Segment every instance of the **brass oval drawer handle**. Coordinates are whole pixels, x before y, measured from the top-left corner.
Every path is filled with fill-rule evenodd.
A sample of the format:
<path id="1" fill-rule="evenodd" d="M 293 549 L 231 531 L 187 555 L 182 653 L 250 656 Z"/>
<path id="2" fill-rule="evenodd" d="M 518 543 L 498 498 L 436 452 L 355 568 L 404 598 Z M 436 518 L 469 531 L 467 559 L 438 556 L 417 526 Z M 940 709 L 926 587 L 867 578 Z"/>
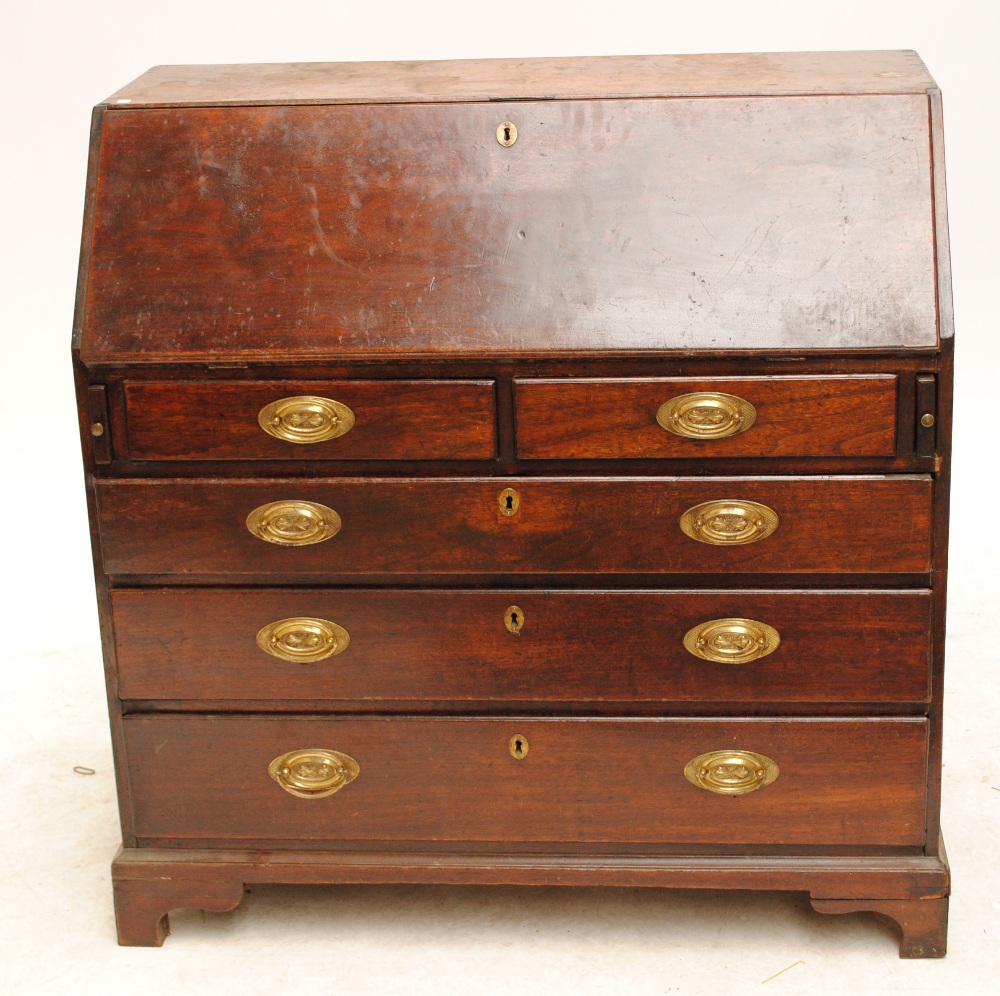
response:
<path id="1" fill-rule="evenodd" d="M 701 503 L 685 511 L 680 518 L 680 528 L 688 536 L 703 543 L 722 546 L 747 544 L 759 541 L 771 535 L 778 528 L 779 518 L 776 512 L 767 506 L 756 502 L 731 499 L 724 499 Z"/>
<path id="2" fill-rule="evenodd" d="M 661 405 L 656 414 L 656 420 L 663 429 L 681 437 L 700 440 L 710 440 L 736 435 L 752 427 L 756 420 L 757 414 L 753 405 L 743 399 L 733 395 L 711 392 L 699 392 L 677 396 Z"/>
<path id="3" fill-rule="evenodd" d="M 718 750 L 699 755 L 688 762 L 684 769 L 685 776 L 692 784 L 717 794 L 730 795 L 746 794 L 773 783 L 779 775 L 778 765 L 771 759 L 755 752 L 740 750 Z"/>
<path id="4" fill-rule="evenodd" d="M 742 618 L 723 618 L 706 621 L 688 630 L 683 639 L 683 645 L 694 656 L 714 662 L 730 664 L 745 664 L 759 659 L 775 651 L 780 643 L 780 635 L 776 629 L 759 621 Z"/>
<path id="5" fill-rule="evenodd" d="M 355 759 L 344 753 L 323 749 L 312 748 L 292 751 L 275 758 L 268 766 L 268 773 L 286 792 L 301 798 L 322 798 L 333 794 L 357 778 L 360 773 L 360 766 Z"/>
<path id="6" fill-rule="evenodd" d="M 265 432 L 279 439 L 296 444 L 312 444 L 339 437 L 347 433 L 355 425 L 355 415 L 349 407 L 335 400 L 314 396 L 296 396 L 273 401 L 258 412 L 258 423 Z"/>
<path id="7" fill-rule="evenodd" d="M 322 542 L 339 533 L 342 522 L 337 512 L 322 504 L 300 500 L 287 500 L 268 503 L 253 510 L 246 519 L 246 527 L 253 535 L 267 542 L 283 546 L 303 546 Z"/>
<path id="8" fill-rule="evenodd" d="M 260 629 L 256 636 L 256 644 L 265 652 L 286 661 L 303 664 L 318 662 L 345 651 L 350 643 L 350 635 L 344 628 L 328 620 L 314 617 L 290 617 L 269 623 Z"/>

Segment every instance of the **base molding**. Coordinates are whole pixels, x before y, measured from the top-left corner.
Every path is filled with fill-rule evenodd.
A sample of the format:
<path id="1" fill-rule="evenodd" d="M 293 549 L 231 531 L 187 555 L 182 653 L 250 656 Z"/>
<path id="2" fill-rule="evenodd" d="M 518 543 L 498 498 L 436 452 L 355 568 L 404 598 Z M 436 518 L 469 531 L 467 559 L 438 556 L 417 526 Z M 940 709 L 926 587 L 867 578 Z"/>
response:
<path id="1" fill-rule="evenodd" d="M 823 913 L 875 912 L 893 919 L 903 932 L 900 957 L 939 957 L 944 954 L 950 877 L 943 849 L 940 856 L 862 857 L 508 855 L 419 853 L 205 850 L 122 848 L 111 865 L 119 943 L 126 945 L 160 946 L 169 930 L 168 915 L 172 910 L 186 908 L 223 912 L 238 907 L 245 886 L 255 884 L 423 884 L 537 886 L 596 886 L 803 891 L 809 893 L 814 908 Z"/>

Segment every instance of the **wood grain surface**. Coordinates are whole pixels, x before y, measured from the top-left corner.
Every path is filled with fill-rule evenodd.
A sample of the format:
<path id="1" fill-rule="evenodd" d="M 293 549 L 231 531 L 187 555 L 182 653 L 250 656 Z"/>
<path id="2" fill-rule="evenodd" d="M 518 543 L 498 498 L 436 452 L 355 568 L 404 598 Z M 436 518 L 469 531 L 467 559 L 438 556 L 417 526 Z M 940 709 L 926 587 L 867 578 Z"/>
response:
<path id="1" fill-rule="evenodd" d="M 116 590 L 112 591 L 120 691 L 124 699 L 207 700 L 363 700 L 375 707 L 387 701 L 490 702 L 500 709 L 506 702 L 703 702 L 708 706 L 721 702 L 922 702 L 929 691 L 930 591 L 794 592 L 754 591 L 649 592 L 464 591 L 350 591 L 319 589 Z M 749 618 L 772 625 L 781 635 L 778 649 L 760 660 L 741 665 L 713 662 L 692 655 L 683 647 L 683 635 L 702 622 L 727 617 Z M 265 653 L 255 644 L 256 633 L 270 622 L 296 616 L 319 617 L 343 626 L 351 636 L 347 650 L 314 664 L 291 663 Z M 517 606 L 522 624 L 518 633 L 508 632 L 503 617 L 510 606 Z"/>
<path id="2" fill-rule="evenodd" d="M 746 99 L 309 106 L 135 110 L 104 115 L 82 341 L 84 362 L 288 358 L 705 349 L 866 349 L 935 346 L 937 339 L 927 97 L 860 95 Z M 505 118 L 516 123 L 520 136 L 510 149 L 496 142 L 496 128 Z"/>
<path id="3" fill-rule="evenodd" d="M 491 100 L 502 98 L 569 98 L 824 93 L 918 93 L 933 88 L 934 83 L 915 51 L 874 51 L 868 52 L 776 53 L 623 56 L 611 57 L 503 59 L 433 61 L 156 66 L 106 100 L 116 106 L 155 104 L 368 103 Z"/>
<path id="4" fill-rule="evenodd" d="M 491 459 L 495 454 L 495 411 L 493 383 L 488 381 L 344 381 L 322 382 L 126 383 L 125 397 L 131 458 L 138 460 L 328 460 L 345 459 L 408 460 Z M 274 400 L 301 395 L 325 397 L 345 404 L 354 412 L 356 423 L 344 436 L 314 444 L 297 444 L 271 437 L 260 428 L 257 418 L 259 410 Z"/>
<path id="5" fill-rule="evenodd" d="M 930 565 L 931 480 L 926 477 L 863 477 L 817 478 L 638 478 L 354 479 L 248 481 L 102 480 L 98 486 L 104 570 L 109 574 L 323 575 L 329 577 L 382 573 L 419 574 L 617 573 L 892 572 L 928 572 Z M 679 527 L 680 516 L 692 506 L 715 499 L 754 501 L 770 506 L 781 518 L 775 533 L 758 542 L 737 546 L 713 546 L 688 538 Z M 331 507 L 342 518 L 342 529 L 329 540 L 306 546 L 278 546 L 257 538 L 244 523 L 250 512 L 268 502 L 305 500 Z M 499 493 L 510 486 L 520 494 L 520 510 L 510 518 L 499 512 Z"/>
<path id="6" fill-rule="evenodd" d="M 137 834 L 144 837 L 327 840 L 661 841 L 678 843 L 912 845 L 922 843 L 927 721 L 916 719 L 852 720 L 774 720 L 452 719 L 165 716 L 136 716 L 124 719 Z M 320 800 L 292 797 L 267 775 L 271 759 L 302 747 L 346 752 L 360 764 L 360 776 L 335 794 Z M 777 762 L 781 772 L 774 784 L 742 796 L 722 796 L 694 786 L 683 775 L 685 763 L 704 752 L 738 748 L 764 754 Z M 510 756 L 507 742 L 516 733 L 527 739 L 530 751 L 521 761 Z"/>
<path id="7" fill-rule="evenodd" d="M 646 458 L 752 456 L 846 456 L 891 455 L 896 452 L 896 377 L 882 376 L 717 378 L 703 380 L 691 378 L 600 378 L 551 380 L 519 379 L 515 381 L 518 456 L 523 459 L 554 458 Z M 733 436 L 709 440 L 685 438 L 665 430 L 657 421 L 659 406 L 675 397 L 700 392 L 731 394 L 753 405 L 757 416 L 752 428 Z"/>

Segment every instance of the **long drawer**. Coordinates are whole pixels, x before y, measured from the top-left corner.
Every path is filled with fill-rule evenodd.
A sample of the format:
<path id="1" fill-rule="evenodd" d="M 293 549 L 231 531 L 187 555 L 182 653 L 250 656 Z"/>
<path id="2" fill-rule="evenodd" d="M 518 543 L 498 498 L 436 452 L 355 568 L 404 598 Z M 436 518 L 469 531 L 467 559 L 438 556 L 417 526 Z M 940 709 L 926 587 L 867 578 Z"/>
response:
<path id="1" fill-rule="evenodd" d="M 624 592 L 509 590 L 494 591 L 258 589 L 121 589 L 112 591 L 120 695 L 136 700 L 361 700 L 372 703 L 419 701 L 530 702 L 923 702 L 929 697 L 930 591 L 776 591 Z"/>
<path id="2" fill-rule="evenodd" d="M 725 573 L 784 572 L 926 573 L 930 569 L 932 481 L 925 475 L 887 477 L 739 478 L 573 478 L 256 480 L 103 480 L 97 484 L 104 570 L 110 574 L 324 575 L 415 574 Z"/>
<path id="3" fill-rule="evenodd" d="M 140 839 L 199 840 L 209 844 L 253 840 L 351 841 L 436 840 L 828 845 L 918 845 L 923 843 L 927 723 L 919 719 L 841 720 L 348 719 L 303 717 L 125 716 L 124 729 L 136 833 Z M 304 798 L 289 791 L 330 791 L 334 794 Z M 698 781 L 724 789 L 724 794 L 700 786 Z"/>

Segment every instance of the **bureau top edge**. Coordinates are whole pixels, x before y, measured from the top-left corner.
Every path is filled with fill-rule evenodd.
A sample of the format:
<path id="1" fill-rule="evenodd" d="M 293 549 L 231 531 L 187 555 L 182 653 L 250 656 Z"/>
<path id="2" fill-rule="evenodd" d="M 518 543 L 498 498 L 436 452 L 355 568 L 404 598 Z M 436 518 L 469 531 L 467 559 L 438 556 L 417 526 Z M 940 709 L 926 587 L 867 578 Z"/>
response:
<path id="1" fill-rule="evenodd" d="M 114 107 L 339 103 L 410 103 L 595 99 L 650 97 L 716 97 L 857 94 L 914 94 L 935 91 L 937 86 L 918 55 L 912 51 L 831 52 L 618 56 L 427 61 L 155 66 L 101 103 Z"/>

